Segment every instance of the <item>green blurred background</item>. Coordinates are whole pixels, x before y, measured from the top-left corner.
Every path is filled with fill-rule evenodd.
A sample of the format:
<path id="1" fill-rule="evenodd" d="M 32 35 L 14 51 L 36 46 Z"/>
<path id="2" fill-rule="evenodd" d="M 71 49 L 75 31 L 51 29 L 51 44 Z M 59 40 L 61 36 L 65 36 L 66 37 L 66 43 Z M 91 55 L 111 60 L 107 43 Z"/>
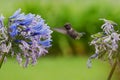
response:
<path id="1" fill-rule="evenodd" d="M 3 64 L 3 68 L 1 69 L 0 76 L 1 80 L 8 80 L 9 78 L 10 77 L 11 80 L 15 80 L 21 77 L 21 79 L 19 80 L 106 80 L 107 76 L 111 67 L 107 64 L 109 63 L 102 63 L 99 61 L 95 61 L 93 64 L 94 68 L 90 69 L 91 70 L 87 69 L 86 64 L 87 58 L 94 53 L 94 48 L 93 46 L 89 46 L 90 41 L 92 40 L 90 36 L 90 35 L 98 32 L 101 31 L 100 26 L 104 23 L 101 21 L 99 21 L 99 18 L 104 18 L 112 20 L 119 24 L 120 24 L 120 0 L 8 0 L 0 0 L 0 14 L 3 14 L 6 18 L 5 23 L 7 22 L 7 18 L 13 14 L 17 9 L 21 8 L 23 12 L 28 13 L 39 14 L 51 28 L 57 27 L 61 27 L 62 26 L 67 22 L 71 23 L 74 29 L 80 32 L 85 32 L 86 34 L 79 40 L 74 40 L 67 36 L 66 35 L 55 32 L 53 32 L 52 37 L 53 41 L 52 44 L 53 46 L 49 49 L 49 53 L 37 62 L 40 63 L 34 67 L 31 67 L 25 70 L 18 67 L 17 63 L 11 63 L 12 61 L 14 62 L 16 61 L 10 58 L 6 64 Z M 120 80 L 116 78 L 117 73 L 116 71 L 116 75 L 112 76 L 115 78 L 112 80 Z M 9 77 L 4 77 L 8 74 Z M 16 75 L 15 77 L 14 79 L 14 75 Z"/>

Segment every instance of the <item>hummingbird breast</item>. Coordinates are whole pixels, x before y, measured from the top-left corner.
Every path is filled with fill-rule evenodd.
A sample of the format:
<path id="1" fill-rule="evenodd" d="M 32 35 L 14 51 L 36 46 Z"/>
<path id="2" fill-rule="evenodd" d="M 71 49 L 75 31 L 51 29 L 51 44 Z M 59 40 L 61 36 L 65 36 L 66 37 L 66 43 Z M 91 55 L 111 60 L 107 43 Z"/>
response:
<path id="1" fill-rule="evenodd" d="M 68 30 L 67 33 L 71 38 L 76 39 L 78 35 L 74 30 Z"/>

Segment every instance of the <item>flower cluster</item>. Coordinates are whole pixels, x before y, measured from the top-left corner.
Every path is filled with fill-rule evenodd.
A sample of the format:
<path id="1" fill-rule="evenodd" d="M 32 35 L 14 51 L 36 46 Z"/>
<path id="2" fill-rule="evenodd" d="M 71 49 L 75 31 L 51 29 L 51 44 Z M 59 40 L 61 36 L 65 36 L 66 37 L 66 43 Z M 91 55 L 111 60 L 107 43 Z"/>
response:
<path id="1" fill-rule="evenodd" d="M 109 20 L 103 19 L 101 19 L 105 22 L 101 27 L 103 30 L 103 32 L 100 32 L 95 34 L 91 36 L 93 39 L 90 44 L 90 45 L 94 45 L 95 47 L 95 54 L 94 54 L 88 59 L 87 66 L 90 67 L 91 67 L 91 59 L 95 58 L 99 58 L 104 60 L 108 59 L 110 62 L 111 64 L 113 60 L 114 62 L 114 58 L 116 58 L 118 54 L 119 50 L 118 51 L 120 40 L 120 34 L 117 33 L 119 32 L 114 29 L 114 26 L 118 25 L 114 22 Z"/>
<path id="2" fill-rule="evenodd" d="M 11 48 L 11 42 L 9 42 L 7 31 L 7 28 L 4 27 L 4 22 L 3 24 L 4 18 L 2 14 L 0 17 L 0 63 L 2 64 L 3 62 L 6 58 L 6 56 L 4 55 L 8 54 Z M 1 68 L 1 65 L 0 66 Z"/>
<path id="3" fill-rule="evenodd" d="M 41 17 L 41 16 L 29 13 L 30 14 L 21 13 L 21 9 L 18 10 L 10 17 L 9 18 L 8 28 L 6 29 L 3 24 L 3 19 L 2 15 L 0 20 L 1 20 L 0 24 L 1 30 L 0 30 L 2 33 L 2 38 L 6 38 L 2 40 L 6 40 L 4 41 L 1 40 L 2 42 L 2 44 L 0 44 L 0 49 L 2 50 L 3 47 L 4 49 L 2 52 L 4 52 L 6 51 L 8 54 L 8 51 L 10 51 L 9 54 L 10 52 L 12 56 L 16 56 L 16 58 L 19 64 L 22 65 L 22 64 L 24 60 L 22 59 L 25 59 L 24 65 L 22 66 L 27 67 L 29 63 L 33 64 L 33 65 L 37 62 L 37 58 L 38 58 L 42 55 L 49 52 L 48 51 L 47 49 L 51 46 L 51 35 L 52 31 L 51 31 L 49 26 L 46 25 L 44 21 Z M 5 50 L 5 48 L 4 47 L 6 47 L 7 49 Z M 3 54 L 1 53 L 0 53 L 1 55 Z"/>

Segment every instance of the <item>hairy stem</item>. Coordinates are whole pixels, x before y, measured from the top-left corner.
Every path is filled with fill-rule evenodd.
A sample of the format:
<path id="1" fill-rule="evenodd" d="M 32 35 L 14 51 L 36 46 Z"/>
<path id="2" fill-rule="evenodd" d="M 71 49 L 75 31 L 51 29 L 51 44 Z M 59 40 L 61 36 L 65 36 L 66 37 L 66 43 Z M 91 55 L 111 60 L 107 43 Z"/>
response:
<path id="1" fill-rule="evenodd" d="M 110 72 L 107 80 L 111 80 L 113 74 L 117 65 L 117 60 L 115 60 L 115 61 Z"/>

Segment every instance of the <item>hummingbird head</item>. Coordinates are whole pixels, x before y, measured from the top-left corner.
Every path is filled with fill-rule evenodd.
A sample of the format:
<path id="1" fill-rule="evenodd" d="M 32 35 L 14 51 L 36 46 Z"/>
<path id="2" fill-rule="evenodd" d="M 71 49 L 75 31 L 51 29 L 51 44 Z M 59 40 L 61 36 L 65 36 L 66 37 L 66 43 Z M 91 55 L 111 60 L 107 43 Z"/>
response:
<path id="1" fill-rule="evenodd" d="M 66 30 L 70 30 L 71 28 L 71 24 L 70 23 L 66 23 L 64 26 Z"/>

